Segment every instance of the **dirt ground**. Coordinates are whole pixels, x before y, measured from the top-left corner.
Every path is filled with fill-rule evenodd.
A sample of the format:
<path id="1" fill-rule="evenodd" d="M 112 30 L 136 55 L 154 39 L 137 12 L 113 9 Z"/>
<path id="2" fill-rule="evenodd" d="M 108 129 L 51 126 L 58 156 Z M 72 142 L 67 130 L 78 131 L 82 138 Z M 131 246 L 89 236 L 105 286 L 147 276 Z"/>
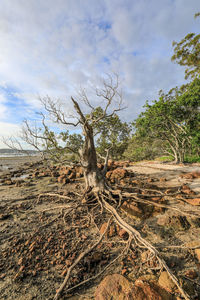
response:
<path id="1" fill-rule="evenodd" d="M 33 175 L 40 166 L 30 164 L 30 158 L 21 159 L 0 159 L 0 266 L 0 299 L 42 299 L 52 299 L 65 277 L 67 270 L 79 253 L 89 245 L 97 240 L 101 226 L 108 221 L 108 215 L 104 212 L 95 214 L 96 205 L 92 203 L 90 207 L 81 206 L 77 210 L 77 215 L 72 216 L 70 212 L 72 203 L 67 200 L 69 196 L 76 199 L 77 195 L 84 194 L 83 178 L 72 180 L 66 184 L 59 184 L 56 177 L 44 175 Z M 126 168 L 131 175 L 121 181 L 119 185 L 141 194 L 145 190 L 144 201 L 149 199 L 158 203 L 158 208 L 155 206 L 138 204 L 132 208 L 128 200 L 120 207 L 120 214 L 159 250 L 192 299 L 200 299 L 199 283 L 200 279 L 200 260 L 197 255 L 196 249 L 200 249 L 200 176 L 193 176 L 200 173 L 200 165 L 196 164 L 188 165 L 177 165 L 154 162 L 141 162 L 130 165 Z M 122 256 L 117 262 L 106 270 L 102 275 L 77 289 L 62 295 L 62 299 L 94 299 L 94 292 L 96 287 L 106 274 L 120 273 L 133 282 L 141 276 L 148 274 L 158 279 L 161 270 L 157 271 L 156 266 L 151 267 L 151 260 L 142 260 L 142 251 L 136 248 L 131 250 L 134 260 Z M 95 275 L 108 264 L 116 258 L 119 253 L 123 251 L 126 238 L 119 239 L 118 229 L 113 227 L 115 232 L 110 234 L 88 258 L 84 260 L 72 274 L 69 288 L 90 277 Z M 4 178 L 11 173 L 14 184 L 6 184 Z M 66 199 L 51 197 L 52 193 L 64 195 Z M 94 216 L 93 220 L 88 221 L 88 215 Z M 158 197 L 160 190 L 165 197 Z M 12 173 L 20 169 L 20 174 Z M 48 196 L 38 196 L 49 192 Z M 165 205 L 169 205 L 169 209 L 164 209 Z M 194 276 L 188 276 L 192 271 Z M 160 203 L 164 207 L 159 207 Z M 133 209 L 137 208 L 137 212 Z"/>

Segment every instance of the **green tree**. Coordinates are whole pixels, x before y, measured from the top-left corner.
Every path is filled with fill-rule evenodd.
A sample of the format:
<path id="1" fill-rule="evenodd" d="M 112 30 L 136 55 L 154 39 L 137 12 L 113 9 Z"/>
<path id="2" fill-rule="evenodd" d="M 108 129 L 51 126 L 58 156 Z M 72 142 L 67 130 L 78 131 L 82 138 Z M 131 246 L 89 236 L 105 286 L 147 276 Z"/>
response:
<path id="1" fill-rule="evenodd" d="M 129 138 L 130 138 L 130 134 L 131 128 L 129 124 L 125 122 L 122 122 L 119 117 L 115 112 L 113 115 L 106 115 L 104 119 L 95 124 L 94 129 L 94 130 L 96 137 L 96 149 L 99 155 L 101 156 L 105 156 L 106 154 L 106 150 L 110 149 L 109 150 L 110 157 L 114 159 L 120 159 L 122 156 L 124 152 L 127 147 Z M 101 107 L 97 107 L 95 111 L 94 112 L 94 117 L 97 118 L 101 115 L 103 111 Z"/>
<path id="2" fill-rule="evenodd" d="M 166 95 L 161 91 L 159 100 L 155 100 L 151 105 L 147 102 L 145 106 L 145 111 L 139 115 L 135 122 L 136 134 L 137 138 L 143 139 L 146 138 L 160 142 L 160 149 L 166 154 L 173 155 L 175 162 L 183 162 L 186 154 L 190 152 L 197 151 L 199 148 L 200 137 L 199 133 L 200 129 L 200 115 L 199 111 L 200 105 L 200 79 L 195 79 L 191 84 L 183 85 L 180 89 L 176 88 L 171 90 Z"/>
<path id="3" fill-rule="evenodd" d="M 200 73 L 200 34 L 190 33 L 189 33 L 179 42 L 173 42 L 174 51 L 174 55 L 172 57 L 172 61 L 176 62 L 182 66 L 186 66 L 187 67 L 185 71 L 185 77 L 186 79 L 190 77 L 194 79 L 194 78 L 199 77 Z M 200 12 L 194 15 L 196 17 L 200 16 Z"/>

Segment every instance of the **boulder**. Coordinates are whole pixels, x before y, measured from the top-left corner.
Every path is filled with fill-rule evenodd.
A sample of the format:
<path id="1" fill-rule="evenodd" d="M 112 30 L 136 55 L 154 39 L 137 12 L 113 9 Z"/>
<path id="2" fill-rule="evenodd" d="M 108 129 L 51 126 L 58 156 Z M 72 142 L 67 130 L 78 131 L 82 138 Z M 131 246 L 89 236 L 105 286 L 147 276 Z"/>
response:
<path id="1" fill-rule="evenodd" d="M 139 279 L 138 278 L 135 282 L 135 285 L 133 290 L 132 299 L 137 300 L 172 300 L 173 298 L 173 296 L 168 292 L 160 286 L 155 282 L 151 281 L 147 281 Z"/>
<path id="2" fill-rule="evenodd" d="M 170 292 L 174 292 L 174 291 L 176 287 L 175 283 L 172 280 L 169 276 L 167 272 L 166 271 L 162 271 L 164 272 L 161 272 L 158 282 L 160 286 L 164 288 L 166 290 Z"/>
<path id="3" fill-rule="evenodd" d="M 119 274 L 113 274 L 105 277 L 101 283 L 100 283 L 95 292 L 95 300 L 123 300 L 134 299 L 132 296 L 133 286 L 134 285 L 130 282 L 123 276 Z"/>
<path id="4" fill-rule="evenodd" d="M 148 281 L 140 279 L 140 278 L 136 280 L 134 285 L 123 276 L 119 274 L 113 274 L 105 277 L 101 283 L 100 283 L 95 292 L 95 300 L 152 300 L 172 300 L 173 298 L 169 293 L 155 282 L 153 281 Z M 123 273 L 125 273 L 126 269 L 123 269 Z"/>

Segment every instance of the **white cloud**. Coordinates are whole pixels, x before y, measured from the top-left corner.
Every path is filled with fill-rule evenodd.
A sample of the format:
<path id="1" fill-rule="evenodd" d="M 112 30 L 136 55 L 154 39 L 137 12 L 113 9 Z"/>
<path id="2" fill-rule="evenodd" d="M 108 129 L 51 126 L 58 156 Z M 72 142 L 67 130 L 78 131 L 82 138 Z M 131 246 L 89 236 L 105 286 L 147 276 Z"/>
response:
<path id="1" fill-rule="evenodd" d="M 150 0 L 103 0 L 99 1 L 89 0 L 59 0 L 55 1 L 51 0 L 42 1 L 38 0 L 1 0 L 0 21 L 0 87 L 9 92 L 15 97 L 12 104 L 16 109 L 11 109 L 0 97 L 0 119 L 9 118 L 15 120 L 17 107 L 24 112 L 19 112 L 20 118 L 29 116 L 31 112 L 40 109 L 40 105 L 38 101 L 38 95 L 44 96 L 47 94 L 68 99 L 80 85 L 88 87 L 91 82 L 95 84 L 99 75 L 113 71 L 118 72 L 123 78 L 125 101 L 129 106 L 128 111 L 122 114 L 131 119 L 137 115 L 146 99 L 156 98 L 158 90 L 162 89 L 166 90 L 183 82 L 184 75 L 181 67 L 171 63 L 170 58 L 172 54 L 172 40 L 181 40 L 189 31 L 198 30 L 199 20 L 193 18 L 194 13 L 200 11 L 200 0 Z"/>
<path id="2" fill-rule="evenodd" d="M 20 126 L 12 123 L 6 122 L 0 122 L 0 137 L 7 139 L 11 137 L 12 136 L 17 137 L 19 133 L 20 129 Z M 0 148 L 7 148 L 7 146 L 3 143 L 2 139 L 0 139 Z"/>

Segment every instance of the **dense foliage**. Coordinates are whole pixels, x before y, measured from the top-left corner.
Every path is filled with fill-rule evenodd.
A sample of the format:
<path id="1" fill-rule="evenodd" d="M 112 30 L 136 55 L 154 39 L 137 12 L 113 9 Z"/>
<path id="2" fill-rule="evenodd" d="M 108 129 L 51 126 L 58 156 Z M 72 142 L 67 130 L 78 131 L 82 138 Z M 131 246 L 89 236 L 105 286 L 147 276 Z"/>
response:
<path id="1" fill-rule="evenodd" d="M 200 110 L 199 112 L 200 104 L 200 79 L 196 79 L 191 83 L 183 86 L 179 89 L 177 88 L 171 89 L 167 95 L 160 91 L 160 97 L 151 104 L 147 102 L 144 107 L 146 110 L 139 115 L 134 124 L 136 130 L 135 134 L 136 140 L 147 143 L 143 148 L 148 148 L 148 145 L 154 146 L 155 150 L 155 145 L 159 145 L 158 155 L 160 151 L 173 156 L 176 162 L 183 162 L 186 154 L 193 154 L 199 151 L 200 139 Z"/>
<path id="2" fill-rule="evenodd" d="M 122 122 L 119 117 L 115 112 L 113 115 L 107 116 L 102 120 L 95 124 L 94 130 L 96 137 L 96 149 L 98 153 L 102 156 L 105 156 L 107 148 L 108 149 L 110 150 L 110 157 L 113 159 L 120 159 L 122 156 L 124 152 L 127 147 L 130 136 L 129 134 L 130 134 L 131 129 L 130 125 L 125 122 Z M 102 108 L 98 107 L 95 111 L 94 113 L 97 119 L 99 114 L 102 114 Z"/>

